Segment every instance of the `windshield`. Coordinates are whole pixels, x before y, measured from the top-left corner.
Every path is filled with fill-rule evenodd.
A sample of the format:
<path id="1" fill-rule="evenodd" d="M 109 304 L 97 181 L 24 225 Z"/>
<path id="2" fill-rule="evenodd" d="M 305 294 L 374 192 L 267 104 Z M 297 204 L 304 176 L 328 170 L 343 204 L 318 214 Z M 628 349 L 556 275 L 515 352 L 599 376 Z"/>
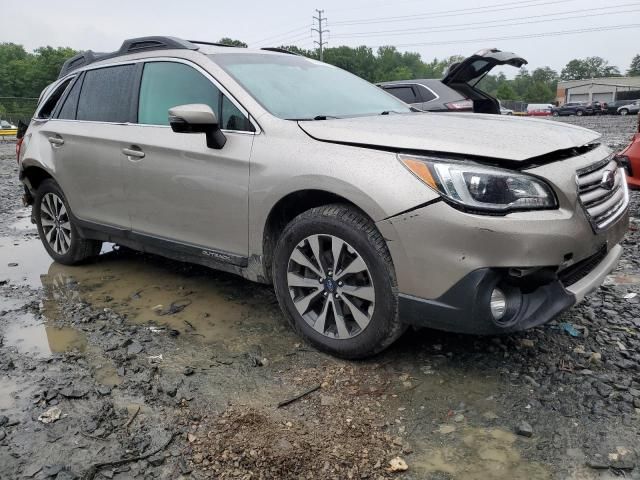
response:
<path id="1" fill-rule="evenodd" d="M 232 76 L 240 84 L 268 111 L 275 116 L 284 119 L 306 120 L 323 118 L 359 116 L 395 112 L 401 113 L 410 112 L 410 107 L 385 92 L 381 89 L 358 77 L 336 67 L 300 56 L 290 55 L 256 54 L 224 54 L 211 55 L 212 59 Z"/>

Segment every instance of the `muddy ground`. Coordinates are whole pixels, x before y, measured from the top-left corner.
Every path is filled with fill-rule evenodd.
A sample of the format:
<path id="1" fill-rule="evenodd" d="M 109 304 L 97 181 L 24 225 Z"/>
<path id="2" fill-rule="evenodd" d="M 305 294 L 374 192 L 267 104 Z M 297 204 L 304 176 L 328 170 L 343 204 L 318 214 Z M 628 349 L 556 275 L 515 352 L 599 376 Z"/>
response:
<path id="1" fill-rule="evenodd" d="M 283 322 L 272 289 L 229 275 L 107 245 L 96 262 L 80 267 L 64 267 L 49 260 L 29 219 L 29 211 L 21 206 L 13 144 L 0 144 L 0 479 L 32 478 L 197 479 L 317 479 L 572 479 L 639 478 L 640 383 L 640 268 L 637 243 L 640 221 L 633 219 L 620 266 L 607 283 L 579 306 L 542 328 L 498 338 L 455 335 L 428 330 L 410 331 L 387 352 L 361 363 L 342 361 L 317 352 L 303 343 Z M 633 133 L 636 119 L 617 117 L 560 119 L 600 130 L 614 149 L 623 146 Z M 277 404 L 312 389 L 312 393 L 279 408 Z M 638 216 L 639 195 L 633 194 L 632 216 Z M 407 467 L 394 473 L 389 462 Z"/>

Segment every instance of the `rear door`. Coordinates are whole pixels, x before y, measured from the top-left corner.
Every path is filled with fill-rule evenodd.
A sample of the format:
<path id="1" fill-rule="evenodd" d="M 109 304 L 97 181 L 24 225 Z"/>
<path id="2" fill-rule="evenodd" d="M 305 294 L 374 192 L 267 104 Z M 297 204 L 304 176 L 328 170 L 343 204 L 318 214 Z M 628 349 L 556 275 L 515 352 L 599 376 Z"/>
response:
<path id="1" fill-rule="evenodd" d="M 120 158 L 125 159 L 127 193 L 131 206 L 133 232 L 146 236 L 148 240 L 169 241 L 180 244 L 185 251 L 233 263 L 243 262 L 248 253 L 248 202 L 249 162 L 254 136 L 254 129 L 246 113 L 238 103 L 224 92 L 206 72 L 199 67 L 186 61 L 154 60 L 145 63 L 140 85 L 137 124 L 127 131 L 124 147 L 140 153 L 132 157 L 120 152 Z M 183 134 L 173 132 L 168 123 L 168 109 L 174 106 L 193 103 L 208 104 L 217 115 L 227 141 L 221 150 L 208 148 L 203 134 Z"/>
<path id="2" fill-rule="evenodd" d="M 52 126 L 48 136 L 53 148 L 57 151 L 56 175 L 75 215 L 82 220 L 126 230 L 131 228 L 128 205 L 124 192 L 123 171 L 124 159 L 121 153 L 121 139 L 130 128 L 136 71 L 136 64 L 128 64 L 92 69 L 84 72 L 78 79 L 55 115 L 56 119 L 50 122 Z"/>
<path id="3" fill-rule="evenodd" d="M 442 80 L 444 84 L 452 88 L 467 98 L 474 101 L 474 111 L 478 113 L 500 113 L 498 100 L 476 88 L 477 83 L 496 66 L 507 65 L 519 68 L 528 63 L 525 59 L 516 54 L 495 49 L 486 49 L 479 52 L 450 67 Z"/>

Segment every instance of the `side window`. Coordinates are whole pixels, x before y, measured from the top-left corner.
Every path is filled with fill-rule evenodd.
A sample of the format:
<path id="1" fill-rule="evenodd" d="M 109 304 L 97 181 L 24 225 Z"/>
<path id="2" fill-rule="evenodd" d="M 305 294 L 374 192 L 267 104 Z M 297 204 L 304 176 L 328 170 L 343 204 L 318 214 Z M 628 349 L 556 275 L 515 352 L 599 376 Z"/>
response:
<path id="1" fill-rule="evenodd" d="M 420 92 L 422 99 L 423 102 L 428 102 L 436 98 L 436 95 L 429 89 L 423 86 L 420 86 Z"/>
<path id="2" fill-rule="evenodd" d="M 56 106 L 66 90 L 74 78 L 74 76 L 64 82 L 58 86 L 55 90 L 47 99 L 43 105 L 38 111 L 37 118 L 42 119 L 46 119 L 50 118 Z"/>
<path id="3" fill-rule="evenodd" d="M 140 88 L 138 114 L 138 123 L 154 125 L 169 125 L 168 118 L 168 109 L 179 105 L 199 103 L 209 105 L 219 118 L 220 91 L 206 78 L 192 67 L 181 63 L 163 62 L 150 62 L 145 64 Z"/>
<path id="4" fill-rule="evenodd" d="M 222 97 L 222 108 L 220 128 L 228 130 L 245 131 L 255 131 L 251 123 L 248 119 L 224 94 Z"/>
<path id="5" fill-rule="evenodd" d="M 76 117 L 76 113 L 80 91 L 82 84 L 81 80 L 79 78 L 73 85 L 62 105 L 62 107 L 58 113 L 56 118 L 63 119 L 69 119 L 74 120 Z"/>
<path id="6" fill-rule="evenodd" d="M 417 97 L 412 87 L 410 86 L 402 86 L 400 87 L 388 87 L 386 88 L 388 92 L 395 96 L 399 99 L 408 104 L 412 103 L 416 103 L 420 101 Z"/>
<path id="7" fill-rule="evenodd" d="M 77 110 L 77 120 L 83 120 L 124 123 L 131 121 L 130 108 L 132 98 L 135 69 L 135 65 L 123 65 L 86 71 L 80 94 Z"/>

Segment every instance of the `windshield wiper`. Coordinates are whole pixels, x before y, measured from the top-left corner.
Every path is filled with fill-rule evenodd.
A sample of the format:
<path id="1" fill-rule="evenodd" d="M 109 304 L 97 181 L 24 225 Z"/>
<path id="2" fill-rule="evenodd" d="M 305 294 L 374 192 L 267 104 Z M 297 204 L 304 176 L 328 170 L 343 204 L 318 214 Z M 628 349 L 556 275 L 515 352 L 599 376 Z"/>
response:
<path id="1" fill-rule="evenodd" d="M 331 119 L 338 119 L 339 117 L 327 115 L 318 115 L 312 118 L 288 118 L 285 120 L 296 121 L 315 121 Z"/>

